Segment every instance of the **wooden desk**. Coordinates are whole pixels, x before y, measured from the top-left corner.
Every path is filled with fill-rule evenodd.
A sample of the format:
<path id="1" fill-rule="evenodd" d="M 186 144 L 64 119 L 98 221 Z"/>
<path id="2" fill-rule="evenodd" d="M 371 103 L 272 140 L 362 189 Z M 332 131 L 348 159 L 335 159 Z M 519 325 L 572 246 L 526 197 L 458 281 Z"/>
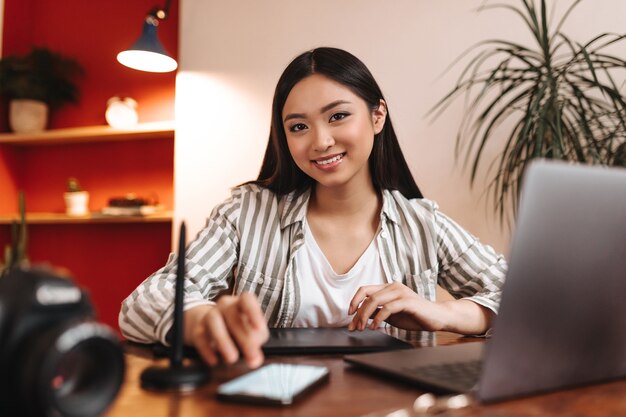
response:
<path id="1" fill-rule="evenodd" d="M 165 417 L 292 416 L 362 416 L 411 406 L 415 398 L 424 392 L 410 385 L 382 378 L 356 369 L 344 363 L 340 355 L 269 357 L 266 362 L 298 363 L 328 366 L 330 370 L 330 382 L 313 391 L 294 405 L 286 407 L 257 406 L 219 402 L 215 398 L 216 386 L 248 370 L 242 365 L 214 369 L 212 383 L 190 394 L 153 393 L 142 390 L 139 386 L 139 375 L 145 367 L 158 363 L 167 364 L 164 360 L 155 362 L 146 350 L 131 347 L 127 353 L 127 372 L 126 381 L 118 397 L 104 417 L 133 417 L 138 416 Z M 440 415 L 447 417 L 523 417 L 547 416 L 570 417 L 626 417 L 626 380 L 547 394 L 483 406 L 478 405 Z M 424 345 L 442 345 L 466 342 L 480 342 L 480 339 L 463 338 L 447 333 L 438 333 Z"/>

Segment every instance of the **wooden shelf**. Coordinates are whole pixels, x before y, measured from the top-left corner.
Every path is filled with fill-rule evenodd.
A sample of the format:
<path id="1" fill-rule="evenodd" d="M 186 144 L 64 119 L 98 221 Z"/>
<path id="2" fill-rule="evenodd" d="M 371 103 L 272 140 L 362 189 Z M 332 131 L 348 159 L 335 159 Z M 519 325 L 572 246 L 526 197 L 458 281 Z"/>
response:
<path id="1" fill-rule="evenodd" d="M 28 134 L 22 134 L 6 133 L 0 134 L 0 144 L 4 144 L 17 146 L 46 145 L 101 142 L 113 141 L 136 140 L 169 138 L 173 138 L 174 134 L 174 121 L 143 123 L 131 129 L 118 129 L 108 126 L 92 126 L 49 130 L 38 133 Z"/>
<path id="2" fill-rule="evenodd" d="M 39 224 L 81 224 L 104 223 L 160 223 L 171 222 L 173 216 L 171 211 L 166 211 L 157 214 L 146 216 L 117 216 L 103 215 L 96 212 L 83 216 L 69 216 L 64 213 L 26 213 L 26 221 L 28 225 Z M 19 221 L 18 215 L 0 216 L 0 225 L 10 224 L 14 221 Z"/>

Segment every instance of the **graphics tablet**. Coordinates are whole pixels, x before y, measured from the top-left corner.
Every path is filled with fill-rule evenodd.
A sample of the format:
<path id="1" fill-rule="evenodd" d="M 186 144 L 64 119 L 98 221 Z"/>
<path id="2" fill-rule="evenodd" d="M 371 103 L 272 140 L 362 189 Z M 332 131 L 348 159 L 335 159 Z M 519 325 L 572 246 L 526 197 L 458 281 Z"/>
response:
<path id="1" fill-rule="evenodd" d="M 263 346 L 263 350 L 266 355 L 307 354 L 332 354 L 359 353 L 411 348 L 412 345 L 381 332 L 373 330 L 355 331 L 351 332 L 344 328 L 272 328 L 270 332 L 270 337 L 267 343 Z"/>

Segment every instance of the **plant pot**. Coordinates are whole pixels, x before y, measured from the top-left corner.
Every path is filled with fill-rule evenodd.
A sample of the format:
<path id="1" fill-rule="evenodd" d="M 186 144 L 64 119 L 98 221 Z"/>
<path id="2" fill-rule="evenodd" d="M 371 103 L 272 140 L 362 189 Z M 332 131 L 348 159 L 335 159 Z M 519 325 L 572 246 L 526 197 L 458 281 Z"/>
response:
<path id="1" fill-rule="evenodd" d="M 78 191 L 74 192 L 65 192 L 64 196 L 66 207 L 66 214 L 73 216 L 83 216 L 89 214 L 88 204 L 89 202 L 89 192 L 85 191 Z"/>
<path id="2" fill-rule="evenodd" d="M 37 100 L 23 99 L 14 99 L 10 101 L 9 116 L 9 122 L 11 130 L 16 133 L 34 133 L 43 131 L 46 128 L 48 119 L 48 107 L 46 103 Z"/>

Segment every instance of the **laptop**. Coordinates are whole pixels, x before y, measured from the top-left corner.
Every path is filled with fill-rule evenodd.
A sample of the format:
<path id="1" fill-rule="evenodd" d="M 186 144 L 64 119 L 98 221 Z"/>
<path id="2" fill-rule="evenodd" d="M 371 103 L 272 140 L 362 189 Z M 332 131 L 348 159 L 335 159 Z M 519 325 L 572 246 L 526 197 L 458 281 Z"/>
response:
<path id="1" fill-rule="evenodd" d="M 626 377 L 626 169 L 593 167 L 540 160 L 532 162 L 524 178 L 516 229 L 512 242 L 509 266 L 498 315 L 494 325 L 493 336 L 488 342 L 416 349 L 396 352 L 345 356 L 346 361 L 357 366 L 415 383 L 425 388 L 443 392 L 473 392 L 480 401 L 487 402 Z"/>

